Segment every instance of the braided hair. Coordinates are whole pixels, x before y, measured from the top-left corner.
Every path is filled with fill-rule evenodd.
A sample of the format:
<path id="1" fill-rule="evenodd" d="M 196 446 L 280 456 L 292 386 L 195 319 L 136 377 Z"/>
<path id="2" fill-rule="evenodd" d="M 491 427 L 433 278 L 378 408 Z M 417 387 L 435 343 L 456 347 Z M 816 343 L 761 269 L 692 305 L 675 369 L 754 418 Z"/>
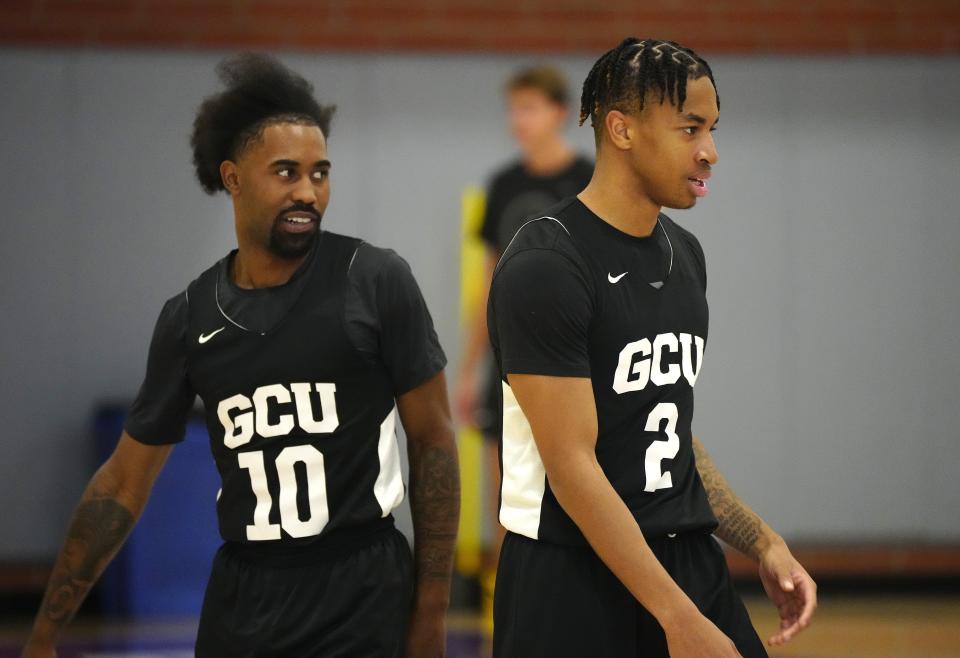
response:
<path id="1" fill-rule="evenodd" d="M 225 190 L 219 170 L 222 161 L 235 159 L 246 146 L 260 137 L 267 126 L 278 123 L 292 123 L 317 126 L 325 136 L 329 136 L 330 123 L 336 107 L 320 105 L 313 96 L 313 88 L 310 83 L 275 59 L 264 54 L 244 53 L 222 61 L 217 67 L 217 72 L 226 89 L 205 99 L 198 110 L 193 126 L 191 144 L 196 175 L 203 189 L 210 194 Z"/>
<path id="2" fill-rule="evenodd" d="M 606 114 L 612 110 L 627 112 L 643 111 L 649 93 L 656 93 L 660 104 L 668 100 L 681 111 L 686 99 L 687 82 L 706 76 L 716 86 L 711 69 L 707 62 L 692 50 L 672 41 L 629 37 L 600 57 L 590 71 L 583 85 L 579 125 L 583 125 L 589 117 L 599 145 Z"/>

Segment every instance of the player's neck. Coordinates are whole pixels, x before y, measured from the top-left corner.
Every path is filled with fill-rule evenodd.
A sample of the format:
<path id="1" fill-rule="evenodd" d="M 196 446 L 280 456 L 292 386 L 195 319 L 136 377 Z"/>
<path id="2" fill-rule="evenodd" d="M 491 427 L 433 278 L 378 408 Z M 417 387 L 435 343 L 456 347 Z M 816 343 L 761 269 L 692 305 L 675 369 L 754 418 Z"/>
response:
<path id="1" fill-rule="evenodd" d="M 239 288 L 250 289 L 273 287 L 286 284 L 304 262 L 305 256 L 294 259 L 282 258 L 268 252 L 249 248 L 241 246 L 233 260 L 231 271 L 231 279 Z"/>
<path id="2" fill-rule="evenodd" d="M 560 173 L 568 168 L 575 159 L 575 151 L 559 136 L 555 137 L 524 152 L 521 159 L 524 167 L 529 173 L 538 176 L 548 176 Z"/>
<path id="3" fill-rule="evenodd" d="M 654 231 L 661 206 L 653 201 L 638 185 L 632 172 L 598 158 L 594 173 L 590 182 L 578 197 L 592 212 L 618 230 L 636 237 L 647 237 Z"/>

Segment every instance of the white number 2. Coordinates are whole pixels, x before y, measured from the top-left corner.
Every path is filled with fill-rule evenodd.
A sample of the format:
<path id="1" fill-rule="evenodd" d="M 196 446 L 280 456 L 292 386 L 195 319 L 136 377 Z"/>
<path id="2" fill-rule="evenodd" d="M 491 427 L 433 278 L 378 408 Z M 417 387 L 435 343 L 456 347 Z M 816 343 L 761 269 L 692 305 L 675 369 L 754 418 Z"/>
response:
<path id="1" fill-rule="evenodd" d="M 680 447 L 679 437 L 676 432 L 678 419 L 678 409 L 676 404 L 661 402 L 650 413 L 645 428 L 646 432 L 660 432 L 661 421 L 666 421 L 665 433 L 668 439 L 655 441 L 648 448 L 645 455 L 645 492 L 654 492 L 661 489 L 671 488 L 673 484 L 670 472 L 663 473 L 661 463 L 665 459 L 672 459 L 676 457 Z"/>
<path id="2" fill-rule="evenodd" d="M 293 537 L 298 538 L 318 535 L 328 522 L 329 518 L 323 454 L 312 445 L 288 446 L 280 452 L 275 462 L 280 486 L 279 501 L 280 525 L 269 522 L 269 514 L 274 504 L 268 487 L 263 451 L 242 452 L 238 456 L 239 466 L 249 471 L 253 493 L 256 497 L 253 524 L 246 526 L 247 539 L 253 541 L 281 539 L 281 528 Z M 294 468 L 297 463 L 303 463 L 306 470 L 306 481 L 308 488 L 309 518 L 301 520 L 297 504 L 298 485 Z"/>

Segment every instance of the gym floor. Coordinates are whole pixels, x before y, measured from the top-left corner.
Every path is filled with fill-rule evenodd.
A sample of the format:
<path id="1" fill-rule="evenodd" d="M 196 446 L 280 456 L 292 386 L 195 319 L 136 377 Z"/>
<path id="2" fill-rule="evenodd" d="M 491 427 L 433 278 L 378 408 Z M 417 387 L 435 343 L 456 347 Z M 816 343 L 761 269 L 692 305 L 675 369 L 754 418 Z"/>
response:
<path id="1" fill-rule="evenodd" d="M 821 602 L 813 625 L 787 646 L 771 650 L 771 658 L 960 658 L 960 594 L 916 595 L 833 595 L 822 591 Z M 88 618 L 73 624 L 59 651 L 60 658 L 187 658 L 191 656 L 196 620 L 180 620 L 141 622 L 100 622 Z M 476 615 L 454 613 L 449 618 L 448 658 L 483 658 L 486 642 L 480 619 Z M 772 634 L 777 625 L 776 611 L 763 597 L 752 595 L 745 598 L 757 630 L 765 638 Z M 0 624 L 0 658 L 16 658 L 19 645 L 28 627 L 26 619 Z"/>

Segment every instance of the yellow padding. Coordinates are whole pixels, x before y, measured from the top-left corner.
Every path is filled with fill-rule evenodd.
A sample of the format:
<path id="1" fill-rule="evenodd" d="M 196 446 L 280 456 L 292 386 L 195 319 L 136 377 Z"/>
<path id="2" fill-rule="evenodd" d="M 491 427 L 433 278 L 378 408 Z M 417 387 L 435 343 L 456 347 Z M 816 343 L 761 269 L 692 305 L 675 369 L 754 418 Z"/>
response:
<path id="1" fill-rule="evenodd" d="M 475 428 L 462 428 L 457 435 L 460 461 L 462 498 L 456 566 L 460 573 L 467 576 L 474 576 L 480 571 L 482 557 L 483 493 L 483 438 Z M 479 303 L 483 288 L 483 268 L 484 250 L 482 241 L 478 238 L 485 207 L 485 195 L 479 187 L 467 187 L 461 195 L 461 255 L 460 336 L 466 336 L 468 322 Z"/>

